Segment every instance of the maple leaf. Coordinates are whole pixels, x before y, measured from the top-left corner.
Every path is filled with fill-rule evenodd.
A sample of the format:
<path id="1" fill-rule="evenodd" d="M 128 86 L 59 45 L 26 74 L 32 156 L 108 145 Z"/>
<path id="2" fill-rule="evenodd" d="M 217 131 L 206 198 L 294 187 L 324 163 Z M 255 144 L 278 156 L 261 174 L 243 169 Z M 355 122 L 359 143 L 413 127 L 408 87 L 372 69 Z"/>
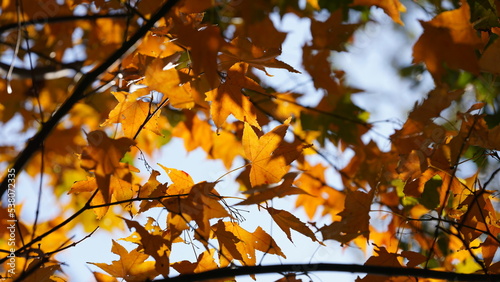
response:
<path id="1" fill-rule="evenodd" d="M 122 218 L 126 223 L 129 229 L 134 228 L 140 237 L 140 245 L 144 250 L 144 254 L 152 256 L 155 260 L 155 270 L 160 274 L 166 276 L 169 274 L 169 269 L 170 265 L 169 261 L 169 257 L 172 245 L 171 241 L 167 240 L 160 234 L 152 234 L 143 226 L 136 221 L 133 221 Z"/>
<path id="2" fill-rule="evenodd" d="M 247 194 L 251 194 L 247 199 L 243 201 L 236 204 L 237 205 L 245 205 L 258 204 L 265 201 L 271 200 L 276 197 L 281 198 L 285 196 L 290 195 L 305 194 L 310 195 L 302 189 L 292 186 L 294 180 L 298 173 L 294 172 L 286 174 L 283 178 L 283 183 L 278 186 L 274 187 L 268 187 L 268 185 L 258 186 L 252 189 L 248 190 L 243 193 Z"/>
<path id="3" fill-rule="evenodd" d="M 249 98 L 242 94 L 242 89 L 244 88 L 253 90 L 253 91 L 265 93 L 266 91 L 258 84 L 253 80 L 247 77 L 246 73 L 248 69 L 248 64 L 241 62 L 233 65 L 228 71 L 226 81 L 217 88 L 206 93 L 207 97 L 207 101 L 211 101 L 210 112 L 215 125 L 219 128 L 223 125 L 229 115 L 231 114 L 240 121 L 244 121 L 255 127 L 261 129 L 257 120 L 257 110 L 253 105 Z"/>
<path id="4" fill-rule="evenodd" d="M 136 142 L 128 138 L 123 137 L 115 140 L 108 137 L 104 131 L 93 131 L 87 134 L 87 138 L 89 145 L 83 149 L 81 156 L 81 167 L 87 170 L 95 170 L 96 175 L 104 177 L 105 176 L 113 173 L 121 167 L 120 161 L 124 155 L 134 143 Z"/>
<path id="5" fill-rule="evenodd" d="M 27 271 L 32 270 L 35 272 L 22 280 L 27 282 L 50 281 L 64 281 L 63 279 L 54 275 L 58 271 L 62 271 L 60 263 L 51 261 L 43 263 L 43 267 L 39 268 L 34 268 L 38 263 L 39 265 L 42 261 L 38 258 L 31 261 L 27 267 Z"/>
<path id="6" fill-rule="evenodd" d="M 188 48 L 190 52 L 189 54 L 191 58 L 194 75 L 199 75 L 203 73 L 206 75 L 208 82 L 213 88 L 218 84 L 218 78 L 217 55 L 219 51 L 227 42 L 222 37 L 219 28 L 216 26 L 205 26 L 202 28 L 196 28 L 191 25 L 182 23 L 182 20 L 177 19 L 177 24 L 172 32 L 177 36 L 179 42 Z"/>
<path id="7" fill-rule="evenodd" d="M 257 46 L 267 49 L 280 49 L 282 44 L 285 39 L 287 35 L 285 32 L 278 31 L 270 17 L 265 17 L 264 19 L 255 21 L 251 24 L 242 26 L 247 29 L 246 32 L 249 38 L 252 38 L 252 43 Z M 242 38 L 238 35 L 239 31 L 236 38 Z"/>
<path id="8" fill-rule="evenodd" d="M 89 263 L 95 265 L 115 277 L 119 277 L 124 279 L 127 281 L 141 281 L 150 280 L 159 275 L 155 269 L 155 262 L 151 261 L 145 261 L 149 256 L 135 249 L 129 252 L 122 246 L 113 240 L 112 241 L 113 245 L 111 251 L 119 256 L 120 260 L 112 261 L 111 265 L 103 263 L 95 263 L 91 262 Z"/>
<path id="9" fill-rule="evenodd" d="M 376 265 L 392 267 L 402 267 L 398 260 L 398 254 L 388 252 L 385 247 L 374 246 L 376 247 L 375 251 L 377 254 L 377 256 L 371 256 L 365 263 L 365 265 Z M 372 275 L 370 274 L 361 279 L 358 277 L 355 281 L 370 281 L 383 282 L 387 281 L 387 277 L 383 277 L 378 275 Z"/>
<path id="10" fill-rule="evenodd" d="M 221 246 L 221 251 L 219 257 L 220 263 L 222 267 L 226 266 L 234 259 L 240 260 L 243 265 L 255 265 L 256 261 L 256 250 L 270 254 L 275 254 L 280 256 L 286 258 L 272 237 L 259 227 L 252 233 L 248 232 L 235 222 L 224 222 L 220 220 L 212 227 L 216 230 L 214 232 Z"/>
<path id="11" fill-rule="evenodd" d="M 312 220 L 319 208 L 323 208 L 322 216 L 329 213 L 332 215 L 332 219 L 336 220 L 341 218 L 337 214 L 341 212 L 344 208 L 345 197 L 345 193 L 344 193 L 326 185 L 325 178 L 325 173 L 326 167 L 319 163 L 311 167 L 308 163 L 303 169 L 304 171 L 299 178 L 295 181 L 295 185 L 304 190 L 308 194 L 302 194 L 298 196 L 295 205 L 297 207 L 303 207 L 308 217 Z"/>
<path id="12" fill-rule="evenodd" d="M 209 249 L 199 255 L 196 262 L 192 262 L 185 260 L 178 262 L 172 264 L 172 267 L 177 271 L 182 274 L 197 273 L 215 269 L 218 267 L 214 259 L 215 249 Z"/>
<path id="13" fill-rule="evenodd" d="M 107 204 L 114 200 L 121 201 L 131 199 L 134 195 L 134 189 L 131 183 L 112 175 L 106 180 L 107 186 L 99 186 L 100 182 L 97 177 L 89 177 L 85 180 L 76 182 L 72 185 L 68 194 L 76 194 L 84 192 L 88 192 L 89 193 L 95 191 L 98 187 L 101 188 L 91 202 L 92 205 L 102 205 Z M 93 210 L 96 215 L 97 219 L 101 219 L 107 212 L 110 206 L 103 206 L 105 207 L 95 208 Z M 127 203 L 122 204 L 127 210 L 131 210 L 131 205 Z M 102 187 L 108 187 L 103 189 Z"/>
<path id="14" fill-rule="evenodd" d="M 363 236 L 368 239 L 369 237 L 369 221 L 370 217 L 369 215 L 370 209 L 374 195 L 374 189 L 367 193 L 360 191 L 350 191 L 346 192 L 345 209 L 337 215 L 342 217 L 342 221 L 336 221 L 329 225 L 325 225 L 319 230 L 322 234 L 323 240 L 332 239 L 341 242 L 342 244 L 346 244 L 358 236 Z M 356 222 L 356 225 L 351 223 Z"/>
<path id="15" fill-rule="evenodd" d="M 470 21 L 470 8 L 466 1 L 462 1 L 461 7 L 455 10 L 443 12 L 430 21 L 426 22 L 421 21 L 424 31 L 414 46 L 413 51 L 414 62 L 424 62 L 436 81 L 440 81 L 445 71 L 445 66 L 454 69 L 462 69 L 477 74 L 479 73 L 479 66 L 478 59 L 475 53 L 482 45 L 482 43 Z"/>
<path id="16" fill-rule="evenodd" d="M 189 193 L 189 192 L 192 188 L 194 184 L 194 182 L 192 178 L 189 174 L 182 170 L 178 170 L 174 168 L 167 168 L 160 164 L 157 164 L 161 167 L 167 172 L 167 174 L 172 181 L 173 183 L 169 186 L 168 187 L 169 193 L 176 194 L 184 194 Z"/>
<path id="17" fill-rule="evenodd" d="M 310 238 L 313 242 L 318 241 L 312 230 L 295 216 L 289 212 L 284 210 L 279 210 L 268 207 L 267 210 L 273 219 L 280 228 L 286 233 L 289 240 L 293 242 L 291 238 L 290 228 Z"/>
<path id="18" fill-rule="evenodd" d="M 458 230 L 463 234 L 465 244 L 467 245 L 482 234 L 481 230 L 492 225 L 491 223 L 497 223 L 497 214 L 493 206 L 489 197 L 491 192 L 484 190 L 478 190 L 466 197 L 462 203 L 460 203 L 459 208 L 466 207 L 467 211 L 460 216 L 460 221 L 463 227 Z M 495 228 L 499 228 L 496 225 Z"/>
<path id="19" fill-rule="evenodd" d="M 283 146 L 283 139 L 287 131 L 289 119 L 285 123 L 276 127 L 272 130 L 259 138 L 249 123 L 245 123 L 243 135 L 243 145 L 246 157 L 251 163 L 250 178 L 250 182 L 253 187 L 265 184 L 270 184 L 279 182 L 288 171 L 290 163 L 299 157 L 302 150 L 305 146 Z"/>
<path id="20" fill-rule="evenodd" d="M 301 73 L 287 64 L 275 58 L 281 55 L 281 49 L 263 49 L 253 44 L 246 38 L 237 37 L 230 43 L 233 45 L 229 45 L 221 51 L 224 51 L 220 57 L 222 69 L 227 69 L 227 67 L 239 62 L 244 62 L 251 66 L 263 71 L 266 75 L 271 76 L 266 70 L 266 68 L 278 68 L 285 69 L 293 73 Z"/>
<path id="21" fill-rule="evenodd" d="M 154 198 L 163 196 L 166 194 L 167 186 L 166 184 L 161 184 L 156 178 L 160 173 L 154 169 L 147 182 L 138 189 L 138 197 L 145 197 Z M 139 213 L 146 211 L 154 207 L 160 207 L 163 205 L 158 201 L 141 201 L 140 206 Z"/>
<path id="22" fill-rule="evenodd" d="M 194 105 L 194 101 L 186 83 L 188 81 L 188 77 L 174 68 L 171 68 L 164 70 L 166 64 L 164 60 L 158 59 L 154 59 L 147 67 L 145 77 L 143 83 L 148 86 L 149 90 L 157 91 L 166 96 L 163 99 L 169 98 L 169 103 L 174 107 L 191 109 Z"/>
<path id="23" fill-rule="evenodd" d="M 162 201 L 163 205 L 171 212 L 177 214 L 181 214 L 187 221 L 194 220 L 198 226 L 197 233 L 204 238 L 208 238 L 210 233 L 210 219 L 215 218 L 219 218 L 230 217 L 229 213 L 221 204 L 219 195 L 214 188 L 216 183 L 209 183 L 204 181 L 194 185 L 192 178 L 186 172 L 162 166 L 167 172 L 173 183 L 167 189 L 167 194 L 174 195 L 182 195 L 182 197 L 176 198 L 167 198 Z"/>
<path id="24" fill-rule="evenodd" d="M 156 133 L 160 134 L 157 129 L 156 121 L 159 116 L 159 111 L 146 123 L 146 119 L 149 118 L 153 111 L 151 104 L 140 99 L 149 93 L 144 89 L 139 89 L 132 93 L 120 91 L 121 92 L 112 92 L 113 95 L 119 102 L 113 110 L 109 114 L 108 119 L 100 126 L 105 126 L 114 123 L 121 123 L 124 134 L 125 137 L 134 138 L 139 129 L 143 127 Z"/>

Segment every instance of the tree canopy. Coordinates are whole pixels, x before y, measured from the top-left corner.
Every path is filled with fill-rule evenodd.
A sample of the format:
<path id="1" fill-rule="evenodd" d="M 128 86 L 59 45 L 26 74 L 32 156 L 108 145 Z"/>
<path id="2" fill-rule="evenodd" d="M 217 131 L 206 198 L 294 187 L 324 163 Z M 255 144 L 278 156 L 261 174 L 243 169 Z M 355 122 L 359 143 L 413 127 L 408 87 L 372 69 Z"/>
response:
<path id="1" fill-rule="evenodd" d="M 0 119 L 3 139 L 0 143 L 1 192 L 0 275 L 20 281 L 72 281 L 62 269 L 72 261 L 61 261 L 57 256 L 94 235 L 96 229 L 128 231 L 129 236 L 117 239 L 110 234 L 115 261 L 101 261 L 97 253 L 91 264 L 101 269 L 92 273 L 97 281 L 181 281 L 205 279 L 225 281 L 245 274 L 253 278 L 260 273 L 282 273 L 282 281 L 297 281 L 314 271 L 364 272 L 359 281 L 423 281 L 427 279 L 500 280 L 498 183 L 500 138 L 499 88 L 500 58 L 500 2 L 495 0 L 468 1 L 326 0 L 283 1 L 247 0 L 109 0 L 35 1 L 5 0 L 1 2 L 0 33 Z M 356 41 L 355 33 L 375 21 L 371 14 L 380 9 L 393 21 L 394 28 L 406 33 L 405 16 L 412 8 L 426 14 L 429 20 L 420 20 L 423 31 L 412 47 L 413 63 L 395 66 L 401 77 L 417 85 L 423 75 L 430 74 L 435 85 L 400 122 L 371 120 L 370 112 L 353 102 L 365 92 L 347 83 L 346 73 L 331 62 L 334 54 L 349 52 L 349 46 Z M 290 241 L 302 235 L 319 246 L 332 240 L 345 248 L 360 248 L 367 256 L 363 265 L 320 264 L 286 264 L 287 249 L 281 248 L 266 224 L 250 229 L 243 223 L 243 212 L 251 207 L 271 217 L 275 232 L 283 232 Z M 174 138 L 182 140 L 186 151 L 203 150 L 207 159 L 219 160 L 228 171 L 217 180 L 195 182 L 188 171 L 166 166 L 154 156 Z M 310 23 L 310 38 L 298 51 L 301 65 L 294 65 L 282 59 L 283 45 L 289 34 L 278 26 L 280 19 L 291 14 Z M 283 91 L 272 84 L 276 69 L 290 72 L 289 91 Z M 24 189 L 38 203 L 29 216 L 22 212 L 28 208 L 16 196 Z M 272 204 L 279 197 L 293 202 L 306 218 Z M 189 259 L 176 260 L 176 245 L 187 243 L 194 247 Z M 218 189 L 228 174 L 236 175 L 232 191 Z M 279 256 L 284 264 L 267 266 L 262 256 Z M 329 151 L 333 148 L 348 161 L 339 165 Z M 386 125 L 396 129 L 388 137 L 376 131 Z M 306 80 L 314 91 L 301 91 L 297 84 Z M 27 187 L 22 178 L 32 178 L 38 187 Z M 79 238 L 72 237 L 79 228 L 87 234 Z M 49 208 L 52 216 L 40 216 Z M 333 183 L 329 173 L 341 180 Z M 394 100 L 394 110 L 401 106 Z"/>

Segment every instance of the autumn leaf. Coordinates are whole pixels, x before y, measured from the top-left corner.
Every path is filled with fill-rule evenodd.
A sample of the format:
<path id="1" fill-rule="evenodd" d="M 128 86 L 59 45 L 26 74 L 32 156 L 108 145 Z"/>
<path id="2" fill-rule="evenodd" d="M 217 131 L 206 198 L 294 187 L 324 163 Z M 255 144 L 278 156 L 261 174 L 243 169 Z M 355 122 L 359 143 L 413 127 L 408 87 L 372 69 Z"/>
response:
<path id="1" fill-rule="evenodd" d="M 172 31 L 178 38 L 179 42 L 185 46 L 188 46 L 189 54 L 191 58 L 194 75 L 199 75 L 202 73 L 206 74 L 209 84 L 214 88 L 218 83 L 218 79 L 217 54 L 219 51 L 227 42 L 223 39 L 217 26 L 206 26 L 202 28 L 192 26 L 184 23 L 179 19 L 176 26 L 177 28 Z"/>
<path id="2" fill-rule="evenodd" d="M 108 137 L 104 131 L 93 131 L 87 134 L 87 138 L 89 145 L 83 149 L 81 156 L 81 167 L 87 170 L 95 170 L 96 175 L 104 177 L 105 176 L 113 173 L 120 168 L 120 161 L 124 155 L 135 142 L 128 138 L 123 137 L 115 140 Z"/>
<path id="3" fill-rule="evenodd" d="M 462 1 L 461 7 L 455 10 L 443 12 L 430 21 L 426 22 L 420 21 L 425 30 L 414 46 L 413 51 L 414 62 L 424 62 L 436 81 L 440 82 L 445 72 L 445 67 L 453 69 L 462 69 L 478 75 L 479 69 L 478 59 L 475 53 L 482 45 L 481 41 L 470 21 L 470 8 L 466 1 Z"/>
<path id="4" fill-rule="evenodd" d="M 217 88 L 206 93 L 207 97 L 207 101 L 211 101 L 210 109 L 210 113 L 215 124 L 219 128 L 224 124 L 228 116 L 232 114 L 237 120 L 244 121 L 255 127 L 261 129 L 257 120 L 257 110 L 253 105 L 249 98 L 242 93 L 242 88 L 250 89 L 254 91 L 265 93 L 266 91 L 258 84 L 253 80 L 247 77 L 248 64 L 244 63 L 235 63 L 228 71 L 225 82 Z"/>
<path id="5" fill-rule="evenodd" d="M 96 196 L 92 199 L 91 204 L 95 206 L 108 204 L 112 201 L 120 201 L 132 199 L 135 191 L 131 183 L 112 175 L 109 178 L 107 189 L 100 189 Z M 98 179 L 95 177 L 90 177 L 85 180 L 76 182 L 72 185 L 68 194 L 76 194 L 84 192 L 90 193 L 96 190 L 99 186 Z M 101 219 L 106 214 L 109 209 L 109 206 L 105 206 L 93 209 L 96 215 L 97 219 Z M 127 210 L 131 210 L 131 206 L 130 203 L 123 203 L 122 206 Z"/>
<path id="6" fill-rule="evenodd" d="M 157 198 L 166 195 L 167 185 L 161 183 L 156 179 L 160 174 L 157 170 L 153 170 L 147 182 L 138 189 L 138 197 L 149 198 Z M 146 211 L 154 207 L 161 207 L 162 205 L 160 201 L 141 201 L 140 206 L 139 213 Z"/>
<path id="7" fill-rule="evenodd" d="M 215 249 L 210 249 L 205 251 L 199 255 L 196 262 L 192 262 L 185 260 L 178 262 L 173 263 L 172 266 L 176 271 L 182 274 L 197 273 L 210 270 L 216 269 L 218 266 L 214 259 Z"/>
<path id="8" fill-rule="evenodd" d="M 192 178 L 189 174 L 184 171 L 173 168 L 167 168 L 160 164 L 157 164 L 161 167 L 167 172 L 167 174 L 172 181 L 172 185 L 168 186 L 169 193 L 176 194 L 184 194 L 189 193 L 189 192 L 194 184 L 194 182 Z"/>
<path id="9" fill-rule="evenodd" d="M 160 234 L 153 234 L 149 232 L 146 228 L 136 221 L 127 220 L 123 218 L 127 225 L 129 229 L 134 228 L 140 237 L 140 245 L 144 250 L 144 254 L 152 256 L 155 260 L 155 270 L 160 274 L 166 276 L 169 274 L 170 263 L 169 262 L 169 257 L 172 245 L 171 241 L 167 240 Z"/>
<path id="10" fill-rule="evenodd" d="M 304 194 L 308 195 L 308 193 L 301 189 L 296 187 L 292 186 L 294 180 L 298 173 L 294 172 L 286 174 L 283 178 L 283 183 L 275 187 L 268 187 L 268 185 L 258 186 L 244 192 L 251 195 L 245 200 L 241 202 L 237 203 L 237 205 L 245 205 L 258 204 L 265 201 L 271 200 L 274 198 L 281 198 L 288 195 Z"/>
<path id="11" fill-rule="evenodd" d="M 280 49 L 264 49 L 253 44 L 246 38 L 237 37 L 232 41 L 232 45 L 228 45 L 223 49 L 223 53 L 220 57 L 222 61 L 222 69 L 227 68 L 239 62 L 243 62 L 264 72 L 267 76 L 272 76 L 267 72 L 266 68 L 276 68 L 285 69 L 293 73 L 301 73 L 289 65 L 275 58 L 282 54 Z"/>
<path id="12" fill-rule="evenodd" d="M 496 39 L 493 43 L 488 46 L 484 52 L 483 52 L 479 61 L 479 65 L 482 71 L 498 74 L 500 73 L 500 59 L 497 55 L 500 51 L 500 40 Z"/>
<path id="13" fill-rule="evenodd" d="M 122 92 L 111 92 L 119 102 L 113 110 L 109 114 L 109 118 L 101 125 L 104 126 L 114 123 L 121 123 L 125 138 L 126 137 L 133 139 L 137 132 L 143 127 L 156 133 L 159 134 L 156 123 L 160 113 L 156 113 L 146 124 L 146 120 L 153 114 L 151 103 L 141 100 L 141 97 L 149 94 L 144 89 L 140 89 L 132 93 Z"/>
<path id="14" fill-rule="evenodd" d="M 279 182 L 288 171 L 288 167 L 291 162 L 299 157 L 302 150 L 301 147 L 290 146 L 287 148 L 280 147 L 287 130 L 289 121 L 286 121 L 285 123 L 276 127 L 271 131 L 260 137 L 259 138 L 249 123 L 245 123 L 243 138 L 243 145 L 246 157 L 251 163 L 250 180 L 252 187 L 265 184 L 270 184 Z"/>
<path id="15" fill-rule="evenodd" d="M 398 260 L 398 254 L 388 252 L 385 247 L 381 246 L 376 246 L 375 252 L 378 256 L 371 256 L 365 263 L 365 265 L 378 265 L 392 267 L 402 267 Z M 371 281 L 382 282 L 387 281 L 387 277 L 376 275 L 368 274 L 363 279 L 357 278 L 356 281 Z"/>
<path id="16" fill-rule="evenodd" d="M 192 179 L 186 172 L 174 169 L 168 168 L 162 166 L 167 172 L 173 183 L 167 187 L 166 193 L 172 195 L 180 195 L 177 197 L 165 198 L 162 202 L 166 209 L 175 214 L 182 215 L 183 219 L 188 222 L 193 219 L 198 225 L 197 233 L 204 238 L 208 238 L 210 233 L 210 220 L 214 218 L 219 218 L 230 217 L 229 213 L 220 202 L 221 198 L 214 188 L 216 183 L 202 182 L 194 184 Z"/>
<path id="17" fill-rule="evenodd" d="M 292 229 L 308 237 L 313 241 L 318 241 L 312 230 L 295 216 L 289 212 L 284 210 L 278 210 L 270 207 L 266 209 L 276 223 L 287 235 L 288 239 L 292 242 L 291 236 L 290 229 Z"/>
<path id="18" fill-rule="evenodd" d="M 165 69 L 166 64 L 164 60 L 159 59 L 155 59 L 147 67 L 143 83 L 148 86 L 148 91 L 154 90 L 164 95 L 161 101 L 168 98 L 170 103 L 173 107 L 182 109 L 184 108 L 191 109 L 194 105 L 194 100 L 190 92 L 187 84 L 189 77 L 183 74 L 174 68 Z"/>
<path id="19" fill-rule="evenodd" d="M 232 259 L 237 259 L 244 265 L 255 265 L 256 261 L 256 250 L 270 254 L 275 254 L 280 256 L 286 258 L 272 237 L 264 231 L 260 226 L 252 233 L 251 233 L 242 228 L 236 222 L 224 222 L 220 220 L 212 227 L 215 228 L 215 233 L 222 247 L 219 257 L 221 266 L 227 266 Z"/>
<path id="20" fill-rule="evenodd" d="M 58 279 L 62 279 L 62 278 L 55 276 L 56 272 L 61 271 L 61 266 L 59 263 L 55 262 L 51 262 L 51 261 L 43 263 L 43 268 L 33 268 L 42 261 L 40 259 L 36 259 L 32 261 L 31 262 L 27 267 L 28 270 L 34 269 L 35 270 L 33 274 L 26 279 L 23 279 L 23 281 L 31 282 L 44 281 L 57 281 Z"/>
<path id="21" fill-rule="evenodd" d="M 95 263 L 91 262 L 89 263 L 99 267 L 103 270 L 115 277 L 123 278 L 127 281 L 141 281 L 150 280 L 159 275 L 155 269 L 155 262 L 151 261 L 144 261 L 150 256 L 140 252 L 136 249 L 129 252 L 122 246 L 113 240 L 112 252 L 120 257 L 120 259 L 115 261 L 110 265 L 103 263 Z"/>
<path id="22" fill-rule="evenodd" d="M 149 281 L 158 277 L 185 281 L 183 275 L 195 274 L 202 278 L 230 271 L 237 276 L 250 268 L 260 273 L 277 266 L 265 267 L 269 255 L 285 256 L 274 238 L 278 226 L 299 251 L 322 244 L 320 240 L 337 240 L 349 255 L 351 245 L 368 255 L 360 270 L 395 268 L 453 279 L 471 272 L 479 280 L 498 280 L 499 212 L 496 179 L 500 146 L 500 116 L 498 112 L 500 35 L 499 0 L 420 1 L 414 6 L 400 0 L 215 1 L 211 0 L 117 1 L 102 0 L 42 1 L 1 1 L 0 88 L 0 166 L 2 170 L 0 221 L 9 228 L 0 230 L 0 252 L 15 254 L 15 268 L 13 254 L 0 258 L 5 279 L 15 270 L 14 279 L 25 281 L 95 280 L 100 281 Z M 71 255 L 90 245 L 99 248 L 96 226 L 109 231 L 108 237 L 129 231 L 122 240 L 137 248 L 127 249 L 114 241 L 111 251 L 119 256 L 113 261 L 93 264 L 104 273 L 81 271 Z M 177 141 L 195 156 L 215 161 L 191 163 L 190 169 L 203 179 L 196 183 L 188 172 L 177 167 Z M 300 275 L 312 275 L 318 264 L 304 263 L 282 272 L 277 281 L 300 281 Z M 369 274 L 359 281 L 414 281 L 418 276 L 381 277 Z M 275 206 L 285 196 L 295 196 L 298 213 Z M 381 59 L 359 64 L 359 47 Z M 425 9 L 421 35 L 413 39 L 416 18 Z M 250 217 L 263 215 L 253 210 L 270 214 L 271 222 L 252 221 Z M 301 244 L 291 230 L 310 238 L 312 246 Z M 161 156 L 172 166 L 158 170 L 153 166 Z M 400 81 L 384 79 L 387 70 L 400 75 Z M 398 42 L 396 51 L 390 54 L 381 46 Z M 408 50 L 413 50 L 413 63 L 403 59 Z M 364 76 L 362 83 L 354 83 L 360 67 Z M 234 277 L 213 277 L 213 281 L 234 280 Z M 210 173 L 223 163 L 225 171 Z M 23 175 L 33 178 L 27 186 Z M 308 74 L 297 72 L 299 64 Z M 329 259 L 321 253 L 316 259 Z"/>
<path id="23" fill-rule="evenodd" d="M 367 193 L 360 191 L 352 191 L 346 192 L 345 209 L 337 215 L 342 217 L 341 221 L 336 221 L 329 225 L 325 225 L 319 230 L 322 234 L 323 240 L 332 239 L 341 242 L 342 244 L 346 244 L 357 237 L 362 236 L 368 239 L 369 237 L 369 232 L 370 208 L 374 195 L 374 189 Z M 351 224 L 355 222 L 357 224 Z"/>

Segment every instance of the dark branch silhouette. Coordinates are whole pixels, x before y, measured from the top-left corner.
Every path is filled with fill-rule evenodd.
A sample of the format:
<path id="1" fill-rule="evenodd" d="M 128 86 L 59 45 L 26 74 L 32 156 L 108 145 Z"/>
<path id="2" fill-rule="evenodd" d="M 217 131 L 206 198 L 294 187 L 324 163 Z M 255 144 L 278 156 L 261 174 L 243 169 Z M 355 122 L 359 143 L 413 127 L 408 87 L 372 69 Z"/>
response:
<path id="1" fill-rule="evenodd" d="M 297 274 L 321 271 L 338 272 L 363 273 L 379 275 L 389 277 L 393 277 L 398 276 L 426 278 L 443 279 L 450 281 L 499 281 L 500 275 L 474 274 L 467 274 L 411 268 L 401 268 L 381 266 L 348 264 L 329 264 L 323 263 L 313 264 L 294 264 L 272 265 L 247 266 L 228 268 L 223 268 L 192 274 L 180 275 L 176 277 L 154 280 L 152 281 L 175 282 L 202 281 L 212 279 L 231 277 L 254 274 L 288 273 L 292 272 Z"/>

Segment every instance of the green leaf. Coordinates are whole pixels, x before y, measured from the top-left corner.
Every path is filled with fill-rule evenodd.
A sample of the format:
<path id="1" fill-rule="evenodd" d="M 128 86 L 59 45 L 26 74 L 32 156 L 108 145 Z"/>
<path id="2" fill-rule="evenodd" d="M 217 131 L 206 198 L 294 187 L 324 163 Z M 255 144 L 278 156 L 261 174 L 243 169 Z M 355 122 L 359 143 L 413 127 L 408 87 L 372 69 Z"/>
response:
<path id="1" fill-rule="evenodd" d="M 470 21 L 474 26 L 474 28 L 481 30 L 488 30 L 494 27 L 498 27 L 500 26 L 498 21 L 496 5 L 494 0 L 467 0 L 470 7 L 471 17 Z"/>
<path id="2" fill-rule="evenodd" d="M 425 183 L 424 190 L 421 197 L 420 203 L 430 210 L 437 208 L 439 205 L 439 198 L 440 200 L 439 190 L 442 184 L 442 180 L 440 176 L 438 175 L 437 175 Z"/>

